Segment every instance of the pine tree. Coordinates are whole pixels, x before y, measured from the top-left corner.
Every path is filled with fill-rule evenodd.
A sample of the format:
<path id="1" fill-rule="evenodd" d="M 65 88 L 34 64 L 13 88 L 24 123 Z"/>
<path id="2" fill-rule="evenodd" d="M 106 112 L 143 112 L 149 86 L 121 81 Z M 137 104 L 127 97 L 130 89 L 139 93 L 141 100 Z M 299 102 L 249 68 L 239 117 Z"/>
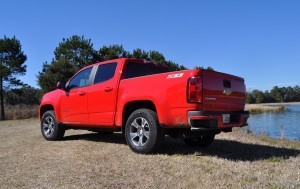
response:
<path id="1" fill-rule="evenodd" d="M 22 50 L 21 47 L 20 41 L 15 38 L 16 37 L 10 38 L 4 36 L 4 38 L 0 40 L 0 92 L 1 114 L 1 120 L 5 120 L 4 101 L 4 87 L 5 87 L 9 88 L 13 86 L 17 86 L 22 84 L 20 80 L 17 79 L 17 76 L 22 75 L 24 75 L 26 71 L 26 65 L 24 65 L 24 64 L 27 59 L 27 57 Z"/>

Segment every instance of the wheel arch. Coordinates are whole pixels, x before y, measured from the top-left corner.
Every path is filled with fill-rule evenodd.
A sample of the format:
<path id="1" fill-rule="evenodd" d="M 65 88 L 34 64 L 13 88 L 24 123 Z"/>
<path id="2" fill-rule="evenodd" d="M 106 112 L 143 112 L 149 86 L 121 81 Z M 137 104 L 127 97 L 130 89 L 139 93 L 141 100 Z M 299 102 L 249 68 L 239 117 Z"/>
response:
<path id="1" fill-rule="evenodd" d="M 48 111 L 53 110 L 55 114 L 54 107 L 54 106 L 50 104 L 45 104 L 41 106 L 39 112 L 39 119 L 42 119 L 43 114 Z"/>
<path id="2" fill-rule="evenodd" d="M 132 113 L 133 112 L 138 109 L 143 109 L 141 108 L 149 109 L 157 113 L 157 109 L 154 102 L 150 100 L 137 100 L 139 101 L 134 101 L 128 102 L 126 103 L 123 109 L 122 118 L 122 132 L 124 132 L 125 126 L 127 121 L 129 117 Z"/>

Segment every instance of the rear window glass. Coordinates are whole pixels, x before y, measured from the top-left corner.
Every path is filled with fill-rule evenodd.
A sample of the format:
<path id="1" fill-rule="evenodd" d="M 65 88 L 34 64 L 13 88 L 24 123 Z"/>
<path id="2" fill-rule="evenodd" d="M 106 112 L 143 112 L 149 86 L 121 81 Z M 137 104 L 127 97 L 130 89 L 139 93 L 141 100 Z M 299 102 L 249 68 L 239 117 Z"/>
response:
<path id="1" fill-rule="evenodd" d="M 111 63 L 107 64 L 99 65 L 99 67 L 98 67 L 94 82 L 94 84 L 106 81 L 110 79 L 114 76 L 117 64 L 118 63 Z"/>
<path id="2" fill-rule="evenodd" d="M 158 67 L 152 64 L 144 63 L 135 63 L 129 62 L 127 65 L 127 67 L 125 73 L 125 79 L 137 77 L 148 75 L 150 75 L 162 73 L 168 72 L 170 71 L 166 68 L 162 67 Z"/>

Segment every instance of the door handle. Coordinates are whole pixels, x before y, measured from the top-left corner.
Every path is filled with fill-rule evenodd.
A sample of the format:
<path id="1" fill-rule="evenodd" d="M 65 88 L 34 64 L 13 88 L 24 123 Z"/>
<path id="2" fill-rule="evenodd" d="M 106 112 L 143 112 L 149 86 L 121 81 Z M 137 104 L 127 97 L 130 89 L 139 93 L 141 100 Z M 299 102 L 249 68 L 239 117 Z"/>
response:
<path id="1" fill-rule="evenodd" d="M 86 95 L 86 92 L 85 91 L 81 91 L 80 90 L 79 95 L 82 96 Z"/>
<path id="2" fill-rule="evenodd" d="M 109 92 L 113 90 L 113 88 L 111 87 L 107 87 L 103 90 L 106 92 Z"/>

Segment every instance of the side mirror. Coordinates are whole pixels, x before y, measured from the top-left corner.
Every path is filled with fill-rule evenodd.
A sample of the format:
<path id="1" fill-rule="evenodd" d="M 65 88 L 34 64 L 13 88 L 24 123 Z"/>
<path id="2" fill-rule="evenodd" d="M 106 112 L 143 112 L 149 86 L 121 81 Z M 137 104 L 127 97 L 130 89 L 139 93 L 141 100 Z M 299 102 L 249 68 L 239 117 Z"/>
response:
<path id="1" fill-rule="evenodd" d="M 57 82 L 56 87 L 58 89 L 60 89 L 65 90 L 66 88 L 66 84 L 62 82 Z"/>

